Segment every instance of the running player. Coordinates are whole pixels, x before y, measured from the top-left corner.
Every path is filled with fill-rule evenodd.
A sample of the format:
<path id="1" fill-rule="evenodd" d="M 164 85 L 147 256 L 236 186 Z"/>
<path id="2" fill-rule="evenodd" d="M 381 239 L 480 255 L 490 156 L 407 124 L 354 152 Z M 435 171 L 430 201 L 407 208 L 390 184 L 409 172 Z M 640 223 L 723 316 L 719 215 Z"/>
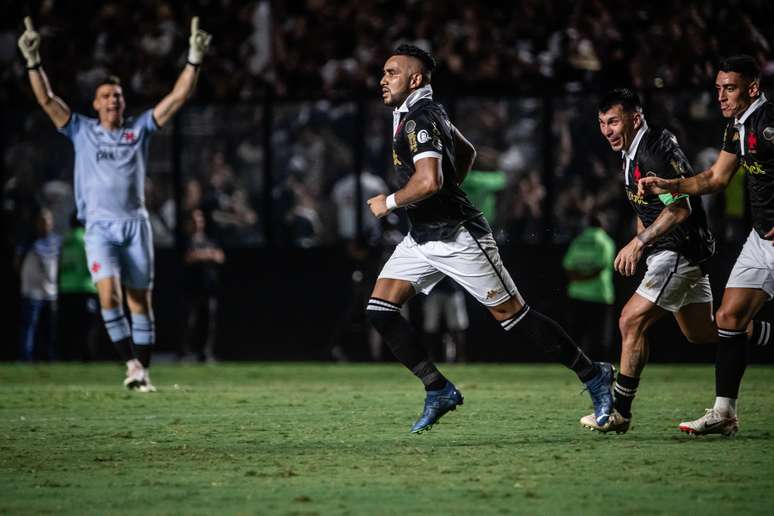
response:
<path id="1" fill-rule="evenodd" d="M 646 258 L 647 270 L 638 288 L 622 310 L 619 320 L 622 343 L 620 366 L 614 388 L 614 410 L 606 423 L 598 425 L 593 414 L 582 418 L 580 424 L 597 431 L 624 433 L 629 429 L 632 416 L 631 407 L 648 355 L 646 332 L 650 326 L 666 314 L 672 313 L 686 338 L 693 343 L 708 343 L 717 340 L 712 315 L 712 294 L 708 277 L 704 270 L 705 263 L 714 253 L 715 244 L 700 199 L 683 194 L 637 195 L 637 181 L 646 175 L 667 178 L 692 176 L 693 172 L 674 135 L 665 129 L 647 125 L 638 95 L 628 89 L 617 89 L 610 92 L 601 100 L 598 111 L 600 130 L 614 151 L 622 153 L 625 192 L 637 216 L 637 234 L 618 254 L 614 262 L 615 269 L 624 276 L 633 276 L 641 259 Z"/>
<path id="2" fill-rule="evenodd" d="M 400 314 L 401 306 L 417 292 L 428 293 L 444 276 L 449 276 L 489 309 L 505 330 L 513 333 L 518 341 L 527 340 L 540 345 L 553 357 L 572 370 L 587 386 L 593 400 L 597 425 L 605 424 L 612 408 L 612 365 L 605 363 L 593 363 L 578 347 L 559 325 L 527 305 L 503 265 L 489 226 L 482 214 L 475 209 L 459 186 L 475 160 L 475 149 L 451 123 L 443 107 L 433 100 L 433 91 L 430 84 L 435 61 L 430 54 L 413 45 L 400 45 L 386 61 L 380 84 L 384 103 L 393 108 L 393 164 L 403 187 L 389 195 L 380 194 L 369 199 L 368 204 L 374 216 L 381 218 L 400 207 L 405 207 L 412 226 L 409 234 L 399 243 L 378 277 L 366 310 L 369 319 L 386 341 L 397 359 L 423 382 L 426 392 L 424 411 L 410 431 L 418 433 L 428 430 L 445 414 L 463 403 L 463 395 L 441 373 L 417 341 L 413 326 Z"/>
<path id="3" fill-rule="evenodd" d="M 97 85 L 92 105 L 98 115 L 96 119 L 72 112 L 65 102 L 54 94 L 41 64 L 40 47 L 41 37 L 34 29 L 31 18 L 24 19 L 26 29 L 17 43 L 27 62 L 28 76 L 37 101 L 60 132 L 72 141 L 75 152 L 74 183 L 78 218 L 86 224 L 85 242 L 90 271 L 97 287 L 102 314 L 107 332 L 127 367 L 125 386 L 145 392 L 155 391 L 148 372 L 155 335 L 151 298 L 153 282 L 153 248 L 151 230 L 144 202 L 144 185 L 150 136 L 168 122 L 183 105 L 194 89 L 203 57 L 212 36 L 198 29 L 198 17 L 192 19 L 187 62 L 172 91 L 153 108 L 134 118 L 124 118 L 125 103 L 120 81 L 114 77 L 108 77 Z M 131 326 L 123 310 L 123 289 L 131 315 Z"/>
<path id="4" fill-rule="evenodd" d="M 729 120 L 724 133 L 722 148 L 716 161 L 708 170 L 694 176 L 673 178 L 643 177 L 639 182 L 638 195 L 698 195 L 724 190 L 740 167 L 747 173 L 747 196 L 751 207 L 753 227 L 732 270 L 725 289 L 721 305 L 716 314 L 719 341 L 715 367 L 716 381 L 716 397 L 714 406 L 698 419 L 681 423 L 678 427 L 684 432 L 700 435 L 714 433 L 733 435 L 738 431 L 737 401 L 740 385 L 748 360 L 747 342 L 751 320 L 774 294 L 774 199 L 774 106 L 760 90 L 760 70 L 754 59 L 741 54 L 724 60 L 719 65 L 715 86 L 722 115 Z M 771 332 L 768 323 L 754 324 L 750 341 L 756 345 L 768 342 Z"/>

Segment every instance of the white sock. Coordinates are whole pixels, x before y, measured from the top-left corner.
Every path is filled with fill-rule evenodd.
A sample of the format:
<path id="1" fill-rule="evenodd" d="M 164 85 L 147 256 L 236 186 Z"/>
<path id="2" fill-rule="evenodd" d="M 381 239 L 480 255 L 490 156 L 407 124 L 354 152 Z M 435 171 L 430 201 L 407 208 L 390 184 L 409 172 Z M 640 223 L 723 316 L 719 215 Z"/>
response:
<path id="1" fill-rule="evenodd" d="M 723 416 L 732 417 L 736 415 L 736 405 L 737 399 L 733 398 L 721 397 L 716 397 L 714 408 L 716 412 Z"/>

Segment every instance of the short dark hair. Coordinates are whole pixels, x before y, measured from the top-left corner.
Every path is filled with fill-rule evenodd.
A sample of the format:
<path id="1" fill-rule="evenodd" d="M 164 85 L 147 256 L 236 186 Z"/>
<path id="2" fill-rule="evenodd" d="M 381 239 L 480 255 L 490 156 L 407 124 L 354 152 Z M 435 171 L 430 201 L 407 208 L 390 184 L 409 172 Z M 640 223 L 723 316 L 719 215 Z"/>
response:
<path id="1" fill-rule="evenodd" d="M 409 44 L 401 44 L 393 51 L 392 55 L 400 55 L 412 57 L 418 59 L 422 65 L 422 74 L 424 83 L 428 85 L 431 81 L 432 72 L 436 69 L 436 61 L 430 53 L 417 46 Z"/>
<path id="2" fill-rule="evenodd" d="M 616 88 L 607 93 L 601 100 L 598 105 L 598 109 L 600 113 L 606 112 L 616 105 L 621 105 L 624 111 L 629 113 L 640 112 L 642 111 L 642 104 L 638 95 L 630 89 L 626 88 Z"/>
<path id="3" fill-rule="evenodd" d="M 742 54 L 725 58 L 718 64 L 718 70 L 724 72 L 732 72 L 739 73 L 743 78 L 749 82 L 752 82 L 760 79 L 760 69 L 755 59 L 751 56 Z"/>
<path id="4" fill-rule="evenodd" d="M 121 82 L 120 78 L 115 75 L 106 75 L 99 80 L 95 86 L 95 90 L 104 85 L 112 85 L 121 86 Z"/>

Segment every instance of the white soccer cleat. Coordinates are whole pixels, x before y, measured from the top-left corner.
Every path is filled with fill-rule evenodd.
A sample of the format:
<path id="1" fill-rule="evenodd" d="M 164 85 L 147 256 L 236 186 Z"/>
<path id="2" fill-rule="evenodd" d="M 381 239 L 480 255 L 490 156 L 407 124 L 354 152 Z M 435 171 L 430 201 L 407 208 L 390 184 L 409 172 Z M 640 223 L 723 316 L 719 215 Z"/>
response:
<path id="1" fill-rule="evenodd" d="M 739 431 L 738 417 L 734 416 L 727 417 L 720 414 L 714 409 L 705 409 L 705 415 L 695 420 L 680 423 L 679 428 L 681 431 L 693 435 L 704 435 L 716 433 L 731 437 Z"/>
<path id="2" fill-rule="evenodd" d="M 624 418 L 618 411 L 614 410 L 604 425 L 597 425 L 595 414 L 590 414 L 581 418 L 579 423 L 586 428 L 604 433 L 615 432 L 618 434 L 622 434 L 627 432 L 630 426 L 631 419 Z"/>
<path id="3" fill-rule="evenodd" d="M 141 363 L 137 359 L 133 359 L 126 362 L 127 370 L 124 382 L 125 387 L 131 390 L 140 388 L 141 384 L 145 381 L 146 373 Z"/>
<path id="4" fill-rule="evenodd" d="M 152 392 L 156 392 L 156 389 L 153 385 L 150 380 L 149 372 L 146 368 L 144 371 L 144 377 L 138 388 L 139 392 L 147 393 Z"/>

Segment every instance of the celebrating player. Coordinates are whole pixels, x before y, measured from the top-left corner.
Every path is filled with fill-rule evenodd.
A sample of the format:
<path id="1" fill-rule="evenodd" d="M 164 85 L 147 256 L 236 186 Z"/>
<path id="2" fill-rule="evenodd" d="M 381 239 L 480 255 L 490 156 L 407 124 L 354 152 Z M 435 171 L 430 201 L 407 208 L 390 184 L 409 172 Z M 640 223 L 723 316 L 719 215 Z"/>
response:
<path id="1" fill-rule="evenodd" d="M 489 309 L 504 330 L 542 346 L 550 355 L 575 372 L 588 388 L 594 405 L 596 424 L 605 424 L 612 408 L 612 365 L 605 363 L 593 363 L 579 348 L 558 324 L 527 305 L 503 265 L 489 225 L 483 216 L 470 202 L 459 186 L 475 160 L 475 149 L 451 123 L 443 107 L 434 100 L 430 83 L 435 61 L 430 54 L 413 45 L 400 45 L 386 62 L 380 84 L 384 103 L 393 108 L 393 160 L 396 173 L 404 187 L 389 195 L 378 195 L 367 200 L 375 217 L 383 217 L 398 208 L 405 207 L 412 226 L 410 232 L 396 248 L 379 275 L 367 307 L 367 316 L 386 341 L 397 359 L 422 381 L 427 391 L 423 413 L 410 430 L 416 434 L 428 430 L 445 414 L 463 403 L 463 395 L 441 373 L 418 342 L 413 327 L 400 313 L 401 306 L 417 292 L 429 293 L 444 276 L 449 276 Z"/>
<path id="2" fill-rule="evenodd" d="M 708 170 L 691 177 L 664 178 L 660 177 L 643 177 L 639 182 L 638 195 L 698 195 L 724 190 L 740 167 L 747 173 L 747 196 L 751 207 L 753 227 L 730 274 L 721 305 L 716 314 L 719 341 L 716 359 L 716 398 L 714 406 L 698 419 L 681 423 L 679 429 L 694 434 L 720 433 L 732 436 L 739 428 L 736 406 L 740 385 L 748 360 L 747 338 L 746 331 L 751 320 L 774 294 L 774 147 L 774 107 L 760 90 L 760 73 L 755 59 L 740 54 L 720 62 L 715 85 L 722 115 L 729 120 L 725 130 L 722 148 L 716 161 Z M 754 326 L 752 342 L 765 342 L 770 336 L 770 325 Z"/>
<path id="3" fill-rule="evenodd" d="M 599 104 L 599 128 L 614 151 L 620 151 L 623 156 L 623 172 L 626 194 L 637 216 L 637 234 L 618 254 L 614 262 L 615 269 L 624 276 L 632 276 L 642 258 L 646 257 L 647 271 L 637 290 L 624 307 L 619 320 L 622 342 L 620 368 L 614 388 L 614 410 L 607 422 L 601 425 L 596 422 L 594 415 L 585 416 L 580 421 L 583 426 L 603 432 L 614 431 L 624 434 L 630 426 L 631 407 L 648 354 L 647 329 L 668 312 L 672 312 L 683 333 L 690 342 L 707 343 L 717 340 L 712 315 L 712 294 L 708 277 L 703 268 L 706 261 L 714 254 L 715 242 L 709 230 L 700 199 L 684 194 L 638 195 L 637 182 L 641 177 L 650 176 L 665 178 L 692 176 L 693 172 L 674 135 L 665 129 L 648 126 L 638 96 L 629 89 L 617 89 L 608 93 Z"/>
<path id="4" fill-rule="evenodd" d="M 144 201 L 144 185 L 150 136 L 168 122 L 183 105 L 194 89 L 203 57 L 212 36 L 198 28 L 198 17 L 192 19 L 187 64 L 177 80 L 172 91 L 153 108 L 134 118 L 124 118 L 125 102 L 119 78 L 107 77 L 97 85 L 92 106 L 98 115 L 96 119 L 72 112 L 65 102 L 55 95 L 41 65 L 40 34 L 34 30 L 31 18 L 24 19 L 26 29 L 17 43 L 27 62 L 28 76 L 37 101 L 60 132 L 72 141 L 75 152 L 74 186 L 78 216 L 86 225 L 86 251 L 92 278 L 97 287 L 102 314 L 107 332 L 127 367 L 124 386 L 144 392 L 155 391 L 148 372 L 155 335 L 151 298 L 153 279 L 153 248 L 151 230 Z M 131 315 L 131 328 L 123 309 L 123 289 Z"/>

